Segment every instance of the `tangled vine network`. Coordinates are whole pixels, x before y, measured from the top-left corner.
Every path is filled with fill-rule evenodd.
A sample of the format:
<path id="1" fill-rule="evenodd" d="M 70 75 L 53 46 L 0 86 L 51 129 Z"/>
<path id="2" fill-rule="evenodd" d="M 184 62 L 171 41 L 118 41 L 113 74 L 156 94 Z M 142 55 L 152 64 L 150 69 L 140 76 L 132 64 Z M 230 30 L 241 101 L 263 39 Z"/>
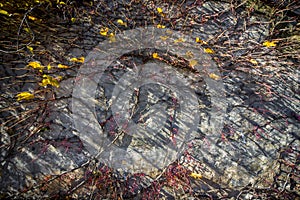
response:
<path id="1" fill-rule="evenodd" d="M 0 3 L 1 40 L 0 45 L 1 96 L 0 113 L 1 126 L 0 145 L 0 198 L 15 199 L 180 199 L 300 199 L 300 192 L 300 122 L 299 90 L 300 32 L 300 3 L 296 0 L 96 0 L 41 0 L 23 1 L 13 0 Z"/>

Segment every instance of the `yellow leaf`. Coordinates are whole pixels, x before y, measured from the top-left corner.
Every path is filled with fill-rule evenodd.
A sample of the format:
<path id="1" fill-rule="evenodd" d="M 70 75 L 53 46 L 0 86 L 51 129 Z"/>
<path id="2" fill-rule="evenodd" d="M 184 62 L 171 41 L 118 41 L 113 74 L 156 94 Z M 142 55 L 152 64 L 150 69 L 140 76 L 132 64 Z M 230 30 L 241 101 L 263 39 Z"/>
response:
<path id="1" fill-rule="evenodd" d="M 71 68 L 69 66 L 61 64 L 57 64 L 59 65 L 57 67 L 62 69 L 66 69 Z"/>
<path id="2" fill-rule="evenodd" d="M 65 5 L 67 3 L 60 1 L 62 2 L 59 2 L 60 5 Z"/>
<path id="3" fill-rule="evenodd" d="M 48 85 L 53 85 L 51 86 L 59 87 L 59 83 L 58 80 L 57 80 L 54 78 L 48 75 L 43 75 L 43 79 L 42 82 L 38 85 L 45 87 Z"/>
<path id="4" fill-rule="evenodd" d="M 196 37 L 196 42 L 202 44 L 207 44 L 205 45 L 209 44 L 207 42 L 202 40 L 198 37 Z"/>
<path id="5" fill-rule="evenodd" d="M 123 26 L 127 26 L 127 23 L 123 22 L 123 20 L 119 19 L 118 18 L 117 23 Z"/>
<path id="6" fill-rule="evenodd" d="M 162 8 L 158 7 L 157 10 L 159 14 L 163 13 L 163 12 Z"/>
<path id="7" fill-rule="evenodd" d="M 27 46 L 26 46 L 29 51 L 33 54 L 33 47 Z"/>
<path id="8" fill-rule="evenodd" d="M 52 67 L 49 63 L 47 66 L 47 70 L 51 70 Z"/>
<path id="9" fill-rule="evenodd" d="M 202 177 L 202 175 L 198 173 L 194 173 L 194 172 L 190 174 L 191 177 L 195 179 L 201 179 Z"/>
<path id="10" fill-rule="evenodd" d="M 44 69 L 44 65 L 43 67 L 39 62 L 35 61 L 31 62 L 29 62 L 27 66 L 29 66 L 35 69 L 39 69 L 37 70 L 42 71 Z"/>
<path id="11" fill-rule="evenodd" d="M 263 46 L 265 46 L 269 48 L 270 47 L 275 47 L 276 46 L 276 42 L 278 41 L 265 41 L 263 44 Z"/>
<path id="12" fill-rule="evenodd" d="M 24 28 L 24 30 L 28 33 L 30 33 L 30 29 L 28 28 Z"/>
<path id="13" fill-rule="evenodd" d="M 164 15 L 162 8 L 159 8 L 158 6 L 157 11 L 162 17 L 165 17 L 165 13 Z"/>
<path id="14" fill-rule="evenodd" d="M 34 98 L 34 95 L 29 92 L 22 92 L 16 95 L 17 99 L 17 101 L 25 100 L 29 100 Z"/>
<path id="15" fill-rule="evenodd" d="M 107 36 L 108 30 L 110 29 L 106 28 L 101 28 L 100 33 L 100 35 L 105 36 Z"/>
<path id="16" fill-rule="evenodd" d="M 117 21 L 118 24 L 122 25 L 124 23 L 123 20 L 119 19 Z"/>
<path id="17" fill-rule="evenodd" d="M 219 80 L 220 78 L 221 77 L 213 73 L 211 73 L 210 72 L 209 77 L 215 80 Z"/>
<path id="18" fill-rule="evenodd" d="M 194 55 L 191 51 L 187 51 L 185 55 L 187 59 L 190 59 L 194 57 Z"/>
<path id="19" fill-rule="evenodd" d="M 59 81 L 61 81 L 63 77 L 62 76 L 58 76 L 55 78 Z"/>
<path id="20" fill-rule="evenodd" d="M 162 29 L 166 27 L 166 26 L 159 24 L 158 23 L 157 28 L 162 28 Z"/>
<path id="21" fill-rule="evenodd" d="M 160 36 L 160 39 L 164 41 L 167 40 L 168 36 Z"/>
<path id="22" fill-rule="evenodd" d="M 167 34 L 172 35 L 173 33 L 173 31 L 169 29 L 167 29 L 166 32 Z"/>
<path id="23" fill-rule="evenodd" d="M 37 18 L 32 16 L 28 16 L 29 19 L 33 21 L 37 20 Z"/>
<path id="24" fill-rule="evenodd" d="M 0 10 L 0 14 L 6 15 L 9 16 L 11 15 L 6 11 L 4 10 Z"/>
<path id="25" fill-rule="evenodd" d="M 174 43 L 178 43 L 186 41 L 182 38 L 177 38 L 179 39 L 174 40 Z"/>
<path id="26" fill-rule="evenodd" d="M 71 58 L 70 60 L 71 62 L 84 63 L 84 57 L 81 57 L 77 58 Z"/>
<path id="27" fill-rule="evenodd" d="M 193 69 L 194 67 L 195 66 L 199 63 L 198 62 L 197 60 L 191 60 L 190 59 L 189 64 Z"/>
<path id="28" fill-rule="evenodd" d="M 71 20 L 71 21 L 73 24 L 76 20 L 76 18 L 72 17 Z"/>
<path id="29" fill-rule="evenodd" d="M 258 63 L 255 59 L 251 59 L 249 60 L 252 64 L 257 65 L 258 65 Z"/>
<path id="30" fill-rule="evenodd" d="M 159 59 L 160 58 L 158 54 L 159 53 L 153 53 L 152 56 L 154 59 Z"/>
<path id="31" fill-rule="evenodd" d="M 114 33 L 110 33 L 109 36 L 110 43 L 111 42 L 116 42 L 116 39 Z"/>
<path id="32" fill-rule="evenodd" d="M 215 53 L 214 50 L 213 50 L 209 48 L 205 48 L 204 51 L 205 52 L 209 54 L 214 54 Z"/>

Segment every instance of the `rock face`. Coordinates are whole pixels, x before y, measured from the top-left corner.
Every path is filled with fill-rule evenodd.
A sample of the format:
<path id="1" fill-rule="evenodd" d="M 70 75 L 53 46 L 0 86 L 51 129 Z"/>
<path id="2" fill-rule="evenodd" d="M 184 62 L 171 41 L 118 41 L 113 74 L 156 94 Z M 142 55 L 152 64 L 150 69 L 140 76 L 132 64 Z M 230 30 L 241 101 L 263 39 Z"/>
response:
<path id="1" fill-rule="evenodd" d="M 174 21 L 174 29 L 140 28 L 125 31 L 115 36 L 115 40 L 98 41 L 88 38 L 99 28 L 94 25 L 87 29 L 73 25 L 69 30 L 87 30 L 82 35 L 81 48 L 71 47 L 66 54 L 74 56 L 86 55 L 85 63 L 79 69 L 67 70 L 61 73 L 65 78 L 54 92 L 55 101 L 31 105 L 47 124 L 47 129 L 35 133 L 29 140 L 24 133 L 21 145 L 6 126 L 2 128 L 1 141 L 1 185 L 10 185 L 1 190 L 12 192 L 26 190 L 34 191 L 36 195 L 54 195 L 57 189 L 53 188 L 43 190 L 39 187 L 47 176 L 55 177 L 71 170 L 73 183 L 65 183 L 60 190 L 65 194 L 75 193 L 75 197 L 87 195 L 85 190 L 76 191 L 76 185 L 89 176 L 85 167 L 89 166 L 95 158 L 122 174 L 133 173 L 144 173 L 151 177 L 143 183 L 148 185 L 161 175 L 162 171 L 177 159 L 187 168 L 202 175 L 202 182 L 193 183 L 194 190 L 199 193 L 221 190 L 223 196 L 237 196 L 236 191 L 249 185 L 259 188 L 269 187 L 275 176 L 280 189 L 287 187 L 292 190 L 299 186 L 299 180 L 295 176 L 290 177 L 292 184 L 287 184 L 285 180 L 291 174 L 297 174 L 299 159 L 299 70 L 285 63 L 279 63 L 275 50 L 270 50 L 265 54 L 266 48 L 259 46 L 268 36 L 268 24 L 266 19 L 258 15 L 250 15 L 245 8 L 241 6 L 234 9 L 230 3 L 208 1 L 190 9 L 188 19 L 190 32 L 181 31 L 185 25 L 183 19 L 173 13 L 181 13 L 180 5 L 174 5 L 168 14 Z M 14 142 L 20 146 L 11 153 L 3 147 Z M 4 93 L 10 95 L 20 89 L 11 88 Z M 11 75 L 6 66 L 0 66 L 5 73 Z M 214 53 L 209 55 L 207 51 L 212 48 L 210 44 L 214 46 Z M 35 125 L 31 124 L 28 128 L 32 134 Z M 3 119 L 12 115 L 12 112 L 3 114 Z M 148 9 L 155 9 L 153 4 L 147 4 Z M 34 88 L 34 85 L 24 85 L 26 89 Z M 289 167 L 284 168 L 282 163 L 289 162 Z M 60 49 L 68 45 L 59 43 Z M 38 106 L 46 106 L 42 112 Z M 5 101 L 3 108 L 9 105 Z M 54 44 L 48 48 L 54 49 Z M 199 39 L 197 44 L 195 38 Z M 35 187 L 40 190 L 36 192 Z"/>
<path id="2" fill-rule="evenodd" d="M 204 93 L 204 87 L 200 80 L 204 80 L 211 91 L 210 99 L 212 116 L 209 122 L 213 125 L 209 128 L 211 133 L 219 132 L 222 125 L 222 116 L 226 111 L 226 105 L 220 101 L 225 95 L 224 87 L 221 81 L 213 80 L 202 71 L 219 76 L 217 66 L 211 62 L 210 57 L 199 48 L 194 47 L 194 41 L 183 34 L 167 29 L 158 29 L 153 27 L 124 31 L 121 36 L 116 36 L 116 42 L 112 43 L 108 42 L 101 43 L 88 56 L 78 75 L 81 79 L 76 84 L 73 91 L 73 111 L 76 127 L 82 134 L 78 137 L 84 137 L 85 145 L 93 155 L 97 155 L 99 148 L 104 150 L 99 157 L 113 168 L 125 170 L 129 172 L 150 174 L 152 169 L 161 170 L 177 159 L 186 142 L 192 139 L 192 134 L 196 134 L 200 118 L 198 106 L 201 99 L 197 97 L 194 88 L 203 88 L 200 92 Z M 150 48 L 155 48 L 172 55 L 184 57 L 189 53 L 189 62 L 198 63 L 192 67 L 194 75 L 184 72 L 180 73 L 176 68 L 156 61 L 143 64 L 131 61 L 133 65 L 123 65 L 111 64 L 114 60 L 123 55 L 137 50 L 141 51 Z M 118 134 L 122 134 L 122 141 L 111 143 L 118 138 Z M 94 99 L 97 92 L 99 101 L 96 105 Z M 95 113 L 100 121 L 95 118 L 94 107 L 99 111 Z M 104 98 L 107 105 L 101 105 Z M 123 166 L 125 162 L 129 162 L 127 167 Z M 88 129 L 87 126 L 95 126 L 94 128 Z M 182 40 L 180 44 L 175 41 Z M 130 56 L 126 60 L 130 62 Z M 98 54 L 105 51 L 105 54 Z"/>

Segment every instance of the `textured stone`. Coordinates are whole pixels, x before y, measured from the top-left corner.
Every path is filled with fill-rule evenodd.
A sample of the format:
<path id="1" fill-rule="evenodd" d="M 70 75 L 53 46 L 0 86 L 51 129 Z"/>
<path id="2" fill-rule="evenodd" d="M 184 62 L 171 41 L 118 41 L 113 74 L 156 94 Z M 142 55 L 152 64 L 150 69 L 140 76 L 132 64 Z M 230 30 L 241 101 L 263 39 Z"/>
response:
<path id="1" fill-rule="evenodd" d="M 108 147 L 103 153 L 108 155 L 104 158 L 117 157 L 115 166 L 120 165 L 119 174 L 127 174 L 121 169 L 138 168 L 151 177 L 146 182 L 148 186 L 161 173 L 157 168 L 168 165 L 175 158 L 162 160 L 167 157 L 164 144 L 175 142 L 170 139 L 173 128 L 183 127 L 184 132 L 194 123 L 179 124 L 193 120 L 197 117 L 199 122 L 187 142 L 190 160 L 182 156 L 182 164 L 192 171 L 199 172 L 203 177 L 198 185 L 200 193 L 214 191 L 216 196 L 228 195 L 235 190 L 251 185 L 260 188 L 267 188 L 275 175 L 279 173 L 280 187 L 284 187 L 286 175 L 282 175 L 281 163 L 277 160 L 282 156 L 282 151 L 293 151 L 292 159 L 287 152 L 282 160 L 287 159 L 294 163 L 298 162 L 295 155 L 299 152 L 299 69 L 294 68 L 277 63 L 272 51 L 264 57 L 254 46 L 265 40 L 268 34 L 267 20 L 260 15 L 248 17 L 246 11 L 240 8 L 231 13 L 231 3 L 207 1 L 191 11 L 191 16 L 196 17 L 192 29 L 192 35 L 208 42 L 207 47 L 214 44 L 216 53 L 203 59 L 202 63 L 205 67 L 205 59 L 210 58 L 215 61 L 219 68 L 225 90 L 224 98 L 220 99 L 219 106 L 226 109 L 224 125 L 219 133 L 212 132 L 212 96 L 216 95 L 209 86 L 209 79 L 200 79 L 191 69 L 179 69 L 172 71 L 173 66 L 164 66 L 163 74 L 175 75 L 189 84 L 199 103 L 199 116 L 180 112 L 182 107 L 172 109 L 172 92 L 162 86 L 155 85 L 127 88 L 122 86 L 144 80 L 136 79 L 126 82 L 124 67 L 129 71 L 134 69 L 130 64 L 141 64 L 143 59 L 118 58 L 113 67 L 108 69 L 105 78 L 111 77 L 113 81 L 102 82 L 88 105 L 76 104 L 72 98 L 78 98 L 72 91 L 82 77 L 76 75 L 78 71 L 76 68 L 62 72 L 65 78 L 54 92 L 55 100 L 49 103 L 44 115 L 47 128 L 32 137 L 11 156 L 1 147 L 1 160 L 9 158 L 9 162 L 2 161 L 1 184 L 8 184 L 7 191 L 15 191 L 40 184 L 45 175 L 58 175 L 84 165 L 100 149 L 89 149 L 86 144 L 90 143 L 99 148 L 103 146 L 99 133 L 113 141 L 124 150 L 112 152 Z M 88 30 L 83 31 L 82 40 L 75 41 L 81 46 L 66 50 L 63 42 L 53 41 L 47 48 L 58 57 L 63 57 L 63 54 L 73 57 L 85 55 L 102 40 L 94 37 L 100 26 L 95 25 Z M 111 108 L 113 104 L 113 90 L 118 87 L 119 94 L 126 93 L 128 100 L 128 108 L 137 107 L 131 118 L 133 122 L 128 135 L 123 133 L 118 140 L 112 132 L 121 133 L 123 121 L 117 120 Z M 139 157 L 134 159 L 141 159 L 140 166 L 132 166 L 139 161 L 124 156 L 124 151 L 146 151 L 152 148 L 159 155 L 153 159 L 146 157 Z M 1 127 L 1 146 L 6 146 L 15 141 L 7 129 Z M 141 124 L 146 127 L 138 136 L 149 134 L 147 139 L 131 137 L 130 133 L 140 129 L 135 124 Z M 82 106 L 90 115 L 78 115 L 75 119 L 72 110 L 75 106 Z M 44 193 L 50 196 L 59 190 L 66 191 L 71 187 L 67 184 L 57 189 L 54 182 L 53 187 Z M 237 62 L 242 58 L 255 57 L 259 67 Z M 98 64 L 103 64 L 104 52 L 93 51 L 89 58 L 96 57 Z M 14 72 L 1 66 L 1 71 L 6 76 L 22 75 L 23 71 Z M 12 88 L 5 88 L 5 94 L 13 97 L 19 86 Z M 173 12 L 167 13 L 172 17 L 176 18 L 181 10 L 179 6 L 174 6 Z M 0 113 L 3 119 L 10 115 L 16 116 L 20 111 L 12 109 L 7 115 Z M 25 90 L 34 90 L 35 84 L 26 84 L 19 87 Z M 80 120 L 84 126 L 81 130 L 77 130 L 73 120 Z M 82 179 L 85 175 L 83 171 L 73 173 Z M 77 193 L 85 198 L 89 191 L 84 190 Z M 180 30 L 183 24 L 183 20 L 174 26 Z M 162 130 L 155 135 L 150 135 L 151 130 Z M 166 116 L 173 117 L 174 123 L 166 120 Z M 115 110 L 121 110 L 122 104 L 116 104 Z M 164 165 L 151 168 L 154 162 Z M 168 122 L 160 129 L 160 121 Z M 251 193 L 243 197 L 247 199 L 253 198 Z M 4 81 L 1 86 L 7 87 L 8 81 Z M 165 189 L 166 196 L 173 193 Z M 6 103 L 1 104 L 1 108 L 8 107 Z M 97 119 L 99 123 L 95 124 L 91 119 Z M 79 29 L 78 25 L 73 25 L 74 30 Z M 192 52 L 200 49 L 190 47 Z M 155 9 L 153 4 L 149 5 L 150 9 Z M 287 167 L 284 171 L 288 172 L 292 170 Z M 180 189 L 179 194 L 183 195 L 184 191 Z M 167 80 L 167 76 L 159 78 Z M 178 80 L 170 78 L 170 82 Z M 29 129 L 34 130 L 33 124 Z M 135 44 L 128 42 L 128 46 Z M 151 73 L 145 69 L 144 73 Z M 221 188 L 228 188 L 227 192 Z M 287 185 L 291 188 L 296 186 Z"/>

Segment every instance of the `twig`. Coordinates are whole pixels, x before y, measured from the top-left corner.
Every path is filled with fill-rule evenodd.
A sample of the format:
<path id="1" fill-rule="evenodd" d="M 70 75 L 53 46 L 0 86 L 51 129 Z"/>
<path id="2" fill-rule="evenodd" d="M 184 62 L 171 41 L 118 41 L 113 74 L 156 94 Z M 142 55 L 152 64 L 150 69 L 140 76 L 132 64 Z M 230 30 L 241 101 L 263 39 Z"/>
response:
<path id="1" fill-rule="evenodd" d="M 27 20 L 26 18 L 27 16 L 36 6 L 35 6 L 31 8 L 24 14 L 23 19 L 22 19 L 18 29 L 17 36 L 17 49 L 14 51 L 9 51 L 1 50 L 0 48 L 0 52 L 7 53 L 16 53 L 24 49 L 26 45 L 27 46 L 29 45 L 34 41 L 35 37 L 33 31 L 31 30 Z M 23 26 L 24 22 L 25 22 L 30 31 L 32 37 L 30 42 L 29 42 L 23 47 L 19 49 L 19 39 L 21 30 Z M 41 4 L 37 5 L 38 6 Z"/>

